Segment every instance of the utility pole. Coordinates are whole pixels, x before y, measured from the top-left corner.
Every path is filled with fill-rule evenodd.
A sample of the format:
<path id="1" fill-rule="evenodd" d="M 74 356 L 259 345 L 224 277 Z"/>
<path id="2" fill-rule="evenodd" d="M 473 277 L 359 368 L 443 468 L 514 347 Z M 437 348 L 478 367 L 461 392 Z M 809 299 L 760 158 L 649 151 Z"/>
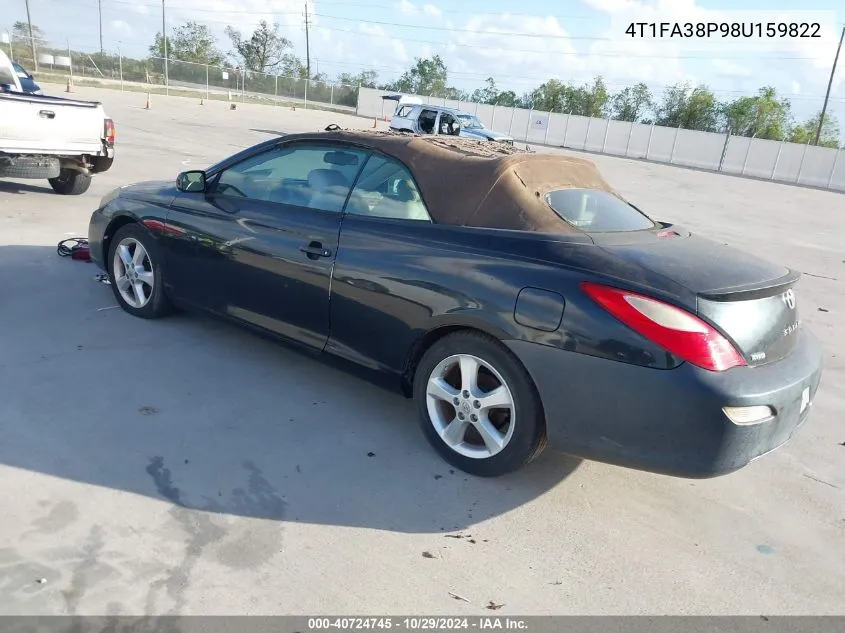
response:
<path id="1" fill-rule="evenodd" d="M 827 107 L 831 89 L 836 69 L 839 56 L 845 37 L 845 26 L 843 26 L 842 32 L 834 59 L 826 94 L 815 139 L 814 145 L 818 145 Z"/>
<path id="2" fill-rule="evenodd" d="M 99 32 L 100 52 L 102 56 L 104 52 L 103 41 L 102 18 L 102 0 L 98 0 L 99 25 Z"/>
<path id="3" fill-rule="evenodd" d="M 38 64 L 37 60 L 35 40 L 33 35 L 33 31 L 29 4 L 29 0 L 25 0 L 26 7 L 28 26 L 32 54 L 33 60 L 34 72 L 38 72 Z"/>
<path id="4" fill-rule="evenodd" d="M 307 79 L 310 79 L 311 75 L 310 68 L 310 53 L 309 32 L 309 28 L 310 24 L 309 21 L 308 4 L 307 0 L 306 0 L 305 5 L 305 15 L 304 13 L 305 21 L 306 45 L 306 65 Z"/>
<path id="5" fill-rule="evenodd" d="M 169 94 L 168 62 L 168 53 L 166 31 L 165 6 L 165 0 L 162 0 L 162 32 L 164 56 L 164 76 L 165 80 L 166 94 Z"/>

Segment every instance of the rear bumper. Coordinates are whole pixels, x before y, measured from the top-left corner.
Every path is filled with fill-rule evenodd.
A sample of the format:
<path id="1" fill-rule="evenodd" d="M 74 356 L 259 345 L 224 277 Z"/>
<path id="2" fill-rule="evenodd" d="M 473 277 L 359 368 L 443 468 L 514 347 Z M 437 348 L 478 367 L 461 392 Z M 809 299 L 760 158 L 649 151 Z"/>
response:
<path id="1" fill-rule="evenodd" d="M 807 418 L 820 383 L 822 371 L 822 351 L 816 339 L 804 329 L 791 356 L 768 366 L 734 368 L 725 372 L 709 372 L 686 363 L 673 370 L 652 369 L 520 341 L 506 342 L 523 362 L 537 385 L 545 410 L 550 441 L 564 451 L 580 457 L 653 472 L 692 478 L 705 478 L 730 473 L 787 442 Z M 772 419 L 753 425 L 737 425 L 728 418 L 721 408 L 769 404 L 776 413 Z M 808 388 L 811 403 L 801 412 L 802 396 Z"/>

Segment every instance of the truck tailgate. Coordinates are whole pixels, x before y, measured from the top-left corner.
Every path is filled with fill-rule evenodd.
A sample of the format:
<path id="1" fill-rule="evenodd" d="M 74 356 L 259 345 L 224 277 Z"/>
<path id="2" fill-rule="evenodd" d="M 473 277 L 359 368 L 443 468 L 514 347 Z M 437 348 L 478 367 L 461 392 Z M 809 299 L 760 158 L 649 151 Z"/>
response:
<path id="1" fill-rule="evenodd" d="M 46 97 L 42 98 L 19 95 L 2 94 L 0 98 L 0 151 L 11 153 L 60 154 L 94 154 L 101 153 L 105 114 L 100 104 Z"/>

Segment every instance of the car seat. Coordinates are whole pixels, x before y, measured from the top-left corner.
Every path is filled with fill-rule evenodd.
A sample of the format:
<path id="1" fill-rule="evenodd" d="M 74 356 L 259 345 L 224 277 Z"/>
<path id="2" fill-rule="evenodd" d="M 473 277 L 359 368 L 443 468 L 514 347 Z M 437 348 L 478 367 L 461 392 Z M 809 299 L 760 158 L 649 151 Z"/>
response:
<path id="1" fill-rule="evenodd" d="M 314 169 L 308 175 L 308 185 L 312 191 L 308 207 L 328 211 L 341 212 L 351 185 L 344 175 L 337 170 L 329 169 Z"/>

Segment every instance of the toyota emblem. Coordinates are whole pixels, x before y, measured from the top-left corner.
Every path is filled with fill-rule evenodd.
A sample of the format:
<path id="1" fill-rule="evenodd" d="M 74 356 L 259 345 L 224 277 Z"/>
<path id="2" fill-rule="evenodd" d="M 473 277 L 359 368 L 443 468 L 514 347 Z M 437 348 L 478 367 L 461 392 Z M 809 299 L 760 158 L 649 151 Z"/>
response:
<path id="1" fill-rule="evenodd" d="M 782 296 L 784 302 L 790 310 L 794 310 L 796 305 L 795 293 L 793 289 L 789 289 L 789 290 L 785 292 Z"/>

